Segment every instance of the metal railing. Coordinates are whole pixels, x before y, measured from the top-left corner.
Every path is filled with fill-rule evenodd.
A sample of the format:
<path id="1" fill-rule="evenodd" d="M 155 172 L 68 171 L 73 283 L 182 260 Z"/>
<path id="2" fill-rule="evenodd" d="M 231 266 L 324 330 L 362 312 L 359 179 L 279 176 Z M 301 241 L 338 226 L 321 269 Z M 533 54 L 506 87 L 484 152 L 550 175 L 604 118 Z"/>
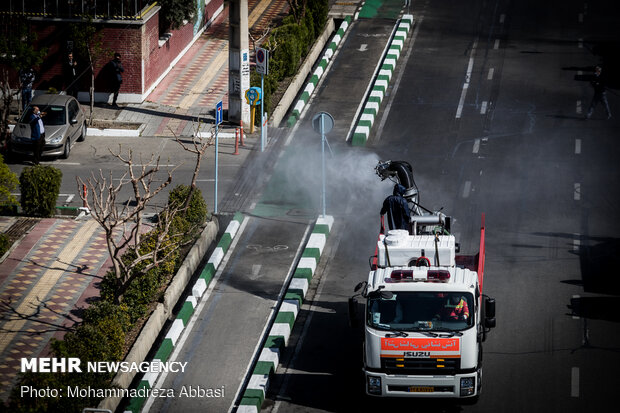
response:
<path id="1" fill-rule="evenodd" d="M 2 0 L 0 3 L 0 14 L 23 15 L 31 17 L 56 18 L 80 18 L 86 15 L 91 16 L 96 19 L 125 20 L 141 20 L 149 7 L 155 5 L 157 1 L 149 0 Z"/>

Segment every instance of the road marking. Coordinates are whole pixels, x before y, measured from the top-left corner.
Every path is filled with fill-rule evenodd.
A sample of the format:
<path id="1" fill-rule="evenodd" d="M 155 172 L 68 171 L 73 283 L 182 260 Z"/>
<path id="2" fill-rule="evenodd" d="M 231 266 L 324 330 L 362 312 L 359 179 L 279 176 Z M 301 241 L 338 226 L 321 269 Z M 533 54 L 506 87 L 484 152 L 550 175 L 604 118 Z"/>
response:
<path id="1" fill-rule="evenodd" d="M 571 372 L 571 397 L 579 397 L 579 368 L 577 367 L 572 367 Z"/>
<path id="2" fill-rule="evenodd" d="M 363 52 L 367 50 L 367 44 L 361 44 L 359 49 L 357 50 Z"/>
<path id="3" fill-rule="evenodd" d="M 262 267 L 262 265 L 260 264 L 253 264 L 252 267 L 251 271 L 251 275 L 248 277 L 252 280 L 255 280 L 260 277 L 260 271 Z"/>
<path id="4" fill-rule="evenodd" d="M 475 139 L 474 142 L 473 149 L 472 153 L 477 154 L 479 152 L 480 144 L 480 139 Z"/>
<path id="5" fill-rule="evenodd" d="M 73 199 L 74 198 L 74 194 L 70 194 L 72 195 L 69 195 L 65 201 L 66 204 L 70 203 Z"/>
<path id="6" fill-rule="evenodd" d="M 503 24 L 505 20 L 505 14 L 501 14 L 499 20 L 500 24 Z"/>
<path id="7" fill-rule="evenodd" d="M 579 38 L 578 41 L 578 48 L 583 48 L 583 38 Z"/>
<path id="8" fill-rule="evenodd" d="M 494 49 L 497 50 L 499 48 L 500 40 L 501 39 L 496 39 L 494 45 Z"/>
<path id="9" fill-rule="evenodd" d="M 574 186 L 574 200 L 579 201 L 581 198 L 581 190 L 580 183 L 575 183 Z"/>
<path id="10" fill-rule="evenodd" d="M 576 113 L 578 114 L 582 114 L 582 104 L 581 100 L 578 100 L 576 103 Z"/>
<path id="11" fill-rule="evenodd" d="M 580 241 L 580 234 L 575 233 L 574 236 L 575 237 L 573 240 L 573 251 L 579 252 L 581 242 Z"/>
<path id="12" fill-rule="evenodd" d="M 476 49 L 478 42 L 477 37 L 470 52 L 470 57 L 466 74 L 466 79 L 464 85 L 463 83 L 463 88 L 458 106 L 455 118 L 459 118 L 461 117 L 465 99 L 469 85 L 473 68 L 474 60 L 475 49 Z"/>
<path id="13" fill-rule="evenodd" d="M 581 139 L 577 138 L 575 141 L 575 154 L 581 154 Z"/>
<path id="14" fill-rule="evenodd" d="M 487 106 L 487 101 L 483 101 L 481 107 L 480 113 L 482 114 L 486 114 Z"/>
<path id="15" fill-rule="evenodd" d="M 575 299 L 579 299 L 580 297 L 580 295 L 573 295 L 572 298 Z M 573 315 L 572 318 L 578 320 L 581 318 L 578 316 Z"/>
<path id="16" fill-rule="evenodd" d="M 471 181 L 466 181 L 463 190 L 462 197 L 464 198 L 468 198 L 471 191 Z"/>
<path id="17" fill-rule="evenodd" d="M 487 80 L 492 80 L 493 78 L 494 72 L 494 68 L 490 68 L 488 73 Z"/>

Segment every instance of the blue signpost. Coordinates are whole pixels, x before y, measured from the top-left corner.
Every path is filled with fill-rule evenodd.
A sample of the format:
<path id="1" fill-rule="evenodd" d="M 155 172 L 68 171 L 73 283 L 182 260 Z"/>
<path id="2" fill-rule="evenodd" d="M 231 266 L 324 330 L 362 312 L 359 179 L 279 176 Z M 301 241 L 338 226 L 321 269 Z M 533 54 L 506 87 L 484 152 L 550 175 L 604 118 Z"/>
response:
<path id="1" fill-rule="evenodd" d="M 218 214 L 218 207 L 217 209 L 218 201 L 218 127 L 223 121 L 223 102 L 219 101 L 216 105 L 215 112 L 215 177 L 214 200 L 214 214 Z"/>

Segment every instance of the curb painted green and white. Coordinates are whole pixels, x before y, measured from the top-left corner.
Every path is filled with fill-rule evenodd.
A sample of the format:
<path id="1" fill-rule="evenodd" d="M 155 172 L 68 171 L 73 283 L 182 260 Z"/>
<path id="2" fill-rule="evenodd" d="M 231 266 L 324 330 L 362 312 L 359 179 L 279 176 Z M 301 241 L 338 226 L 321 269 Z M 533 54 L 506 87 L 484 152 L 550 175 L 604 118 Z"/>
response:
<path id="1" fill-rule="evenodd" d="M 225 255 L 228 250 L 244 219 L 244 215 L 238 212 L 234 216 L 232 220 L 227 227 L 225 232 L 219 242 L 192 288 L 191 293 L 187 298 L 177 315 L 165 338 L 153 358 L 153 362 L 159 361 L 163 363 L 167 361 L 174 350 L 175 346 L 188 323 L 196 308 L 198 303 L 207 289 Z M 137 387 L 138 392 L 142 389 L 141 393 L 146 393 L 145 389 L 152 389 L 154 384 L 160 373 L 144 373 Z M 125 413 L 139 413 L 148 397 L 133 397 L 125 410 Z"/>
<path id="2" fill-rule="evenodd" d="M 237 413 L 258 413 L 265 398 L 271 374 L 275 373 L 279 364 L 281 352 L 287 344 L 294 324 L 323 251 L 334 220 L 332 216 L 324 216 L 318 218 L 292 278 L 274 322 L 266 340 L 248 383 L 246 387 L 242 392 L 242 397 L 237 409 Z"/>
<path id="3" fill-rule="evenodd" d="M 287 127 L 293 127 L 300 118 L 304 107 L 315 89 L 320 79 L 325 72 L 328 64 L 335 52 L 346 31 L 351 23 L 351 16 L 347 16 L 343 21 L 323 55 L 321 60 L 314 72 L 297 102 L 287 122 Z"/>
<path id="4" fill-rule="evenodd" d="M 398 60 L 402 51 L 404 44 L 413 24 L 413 16 L 409 14 L 403 16 L 393 37 L 376 79 L 375 80 L 361 115 L 358 120 L 352 138 L 352 145 L 357 146 L 364 146 L 367 140 L 382 102 L 395 69 Z"/>

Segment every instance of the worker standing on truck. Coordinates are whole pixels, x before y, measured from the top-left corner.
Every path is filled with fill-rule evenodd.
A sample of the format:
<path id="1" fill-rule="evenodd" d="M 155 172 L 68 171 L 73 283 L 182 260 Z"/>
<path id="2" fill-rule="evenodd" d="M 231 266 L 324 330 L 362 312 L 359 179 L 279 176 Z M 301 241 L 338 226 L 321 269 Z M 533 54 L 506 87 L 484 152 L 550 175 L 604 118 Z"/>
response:
<path id="1" fill-rule="evenodd" d="M 404 196 L 406 189 L 403 185 L 399 184 L 394 185 L 393 195 L 389 196 L 384 200 L 380 215 L 387 214 L 388 225 L 390 230 L 397 229 L 410 230 L 410 210 L 407 201 Z"/>

